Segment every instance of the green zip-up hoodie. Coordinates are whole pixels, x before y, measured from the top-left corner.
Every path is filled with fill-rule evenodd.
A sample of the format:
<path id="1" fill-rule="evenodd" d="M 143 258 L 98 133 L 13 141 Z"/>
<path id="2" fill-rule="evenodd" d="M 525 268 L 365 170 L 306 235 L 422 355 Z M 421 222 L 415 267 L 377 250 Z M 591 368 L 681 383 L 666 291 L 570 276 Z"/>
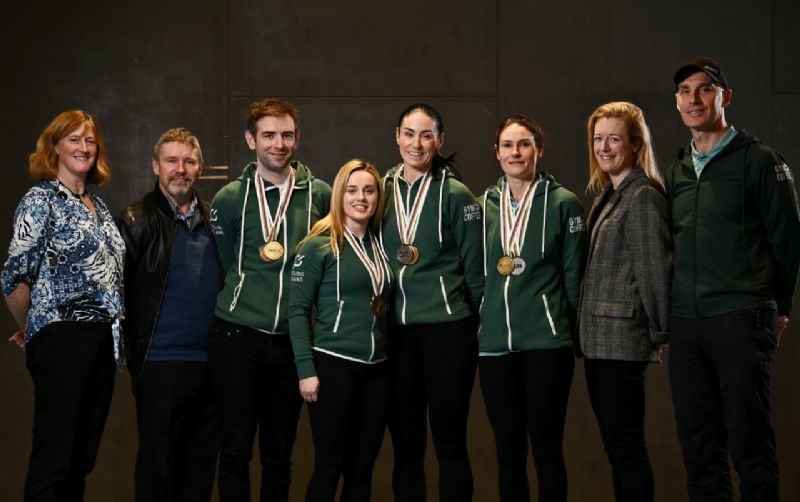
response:
<path id="1" fill-rule="evenodd" d="M 526 266 L 520 275 L 502 276 L 497 269 L 497 264 L 503 253 L 500 236 L 499 204 L 505 181 L 504 177 L 494 186 L 487 189 L 482 198 L 485 221 L 484 232 L 485 273 L 486 279 L 479 332 L 479 350 L 481 356 L 503 355 L 512 352 L 540 349 L 553 349 L 571 346 L 587 252 L 587 236 L 583 206 L 575 195 L 556 182 L 551 175 L 541 172 L 535 189 L 521 254 Z"/>
<path id="2" fill-rule="evenodd" d="M 800 268 L 800 217 L 798 213 L 798 201 L 792 173 L 779 154 L 741 129 L 727 146 L 707 163 L 698 180 L 694 167 L 690 147 L 681 151 L 678 159 L 665 171 L 665 182 L 671 206 L 675 261 L 671 299 L 672 314 L 680 318 L 700 319 L 759 306 L 766 302 L 776 302 L 779 315 L 789 315 Z"/>
<path id="3" fill-rule="evenodd" d="M 305 236 L 312 225 L 329 212 L 331 189 L 326 182 L 314 178 L 307 166 L 292 160 L 291 165 L 296 171 L 295 187 L 277 238 L 284 248 L 284 257 L 268 264 L 259 258 L 259 248 L 264 242 L 255 183 L 256 162 L 248 164 L 240 177 L 224 186 L 213 199 L 210 219 L 225 277 L 224 285 L 217 298 L 215 315 L 226 321 L 272 333 L 287 333 L 288 279 L 297 243 Z M 280 195 L 277 186 L 266 182 L 267 203 L 274 215 Z"/>
<path id="4" fill-rule="evenodd" d="M 369 274 L 348 242 L 344 240 L 338 259 L 334 254 L 329 243 L 329 233 L 325 232 L 304 243 L 295 257 L 290 280 L 289 329 L 299 380 L 316 375 L 312 350 L 324 352 L 341 358 L 369 364 L 385 361 L 387 357 L 387 316 L 375 316 L 370 307 L 373 291 Z M 387 263 L 386 257 L 382 255 L 378 261 L 386 274 L 382 295 L 387 301 L 391 301 L 394 284 L 391 270 Z M 369 239 L 366 235 L 363 241 L 368 255 L 375 262 Z M 311 312 L 314 305 L 318 308 L 312 337 Z"/>
<path id="5" fill-rule="evenodd" d="M 399 164 L 388 171 L 384 178 L 386 198 L 386 208 L 381 235 L 382 241 L 397 280 L 397 289 L 389 321 L 396 325 L 432 324 L 460 320 L 477 314 L 483 290 L 481 227 L 482 218 L 480 206 L 474 196 L 464 184 L 457 180 L 448 167 L 433 168 L 433 175 L 421 214 L 414 242 L 419 251 L 419 261 L 412 265 L 403 265 L 396 258 L 396 252 L 401 243 L 394 204 L 394 173 L 403 166 Z M 399 186 L 407 208 L 411 205 L 421 185 L 423 177 L 421 176 L 410 185 L 400 177 Z"/>

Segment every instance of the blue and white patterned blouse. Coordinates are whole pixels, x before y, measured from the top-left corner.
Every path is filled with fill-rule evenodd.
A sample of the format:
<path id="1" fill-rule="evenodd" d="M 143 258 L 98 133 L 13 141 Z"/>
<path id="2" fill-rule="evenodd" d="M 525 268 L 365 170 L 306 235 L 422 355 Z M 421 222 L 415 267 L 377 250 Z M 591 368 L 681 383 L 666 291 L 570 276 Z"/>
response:
<path id="1" fill-rule="evenodd" d="M 123 290 L 124 243 L 104 202 L 96 194 L 89 194 L 96 209 L 97 217 L 60 181 L 41 181 L 31 188 L 20 201 L 15 213 L 13 234 L 7 258 L 2 271 L 2 288 L 6 296 L 12 293 L 19 282 L 26 282 L 31 288 L 31 305 L 27 315 L 26 343 L 44 326 L 57 321 L 79 321 L 112 322 L 115 357 L 119 363 L 123 360 L 119 324 L 124 315 Z"/>

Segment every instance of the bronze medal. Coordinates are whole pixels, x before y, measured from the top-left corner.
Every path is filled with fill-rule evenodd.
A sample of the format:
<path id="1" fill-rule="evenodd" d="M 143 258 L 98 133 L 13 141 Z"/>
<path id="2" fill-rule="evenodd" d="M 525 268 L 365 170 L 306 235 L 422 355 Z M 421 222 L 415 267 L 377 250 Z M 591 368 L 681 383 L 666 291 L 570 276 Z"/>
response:
<path id="1" fill-rule="evenodd" d="M 382 296 L 378 295 L 373 297 L 370 302 L 370 307 L 373 313 L 377 316 L 383 316 L 387 313 L 388 309 L 388 304 L 386 300 Z"/>
<path id="2" fill-rule="evenodd" d="M 514 270 L 515 266 L 514 259 L 508 256 L 502 256 L 498 261 L 497 265 L 497 269 L 500 274 L 504 276 L 508 276 L 512 274 Z"/>
<path id="3" fill-rule="evenodd" d="M 402 244 L 397 250 L 396 257 L 399 262 L 404 265 L 412 265 L 416 263 L 419 259 L 419 252 L 417 248 L 413 245 L 409 244 Z"/>
<path id="4" fill-rule="evenodd" d="M 259 248 L 259 254 L 262 260 L 268 263 L 279 260 L 283 257 L 284 252 L 284 248 L 279 242 L 275 241 L 271 241 L 266 243 Z"/>

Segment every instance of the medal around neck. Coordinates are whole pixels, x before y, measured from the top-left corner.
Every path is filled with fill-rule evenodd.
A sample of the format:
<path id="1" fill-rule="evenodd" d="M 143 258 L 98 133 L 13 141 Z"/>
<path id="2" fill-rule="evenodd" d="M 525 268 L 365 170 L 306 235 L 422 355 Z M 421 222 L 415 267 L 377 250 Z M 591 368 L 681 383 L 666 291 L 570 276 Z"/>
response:
<path id="1" fill-rule="evenodd" d="M 521 275 L 525 271 L 526 263 L 523 258 L 517 256 L 513 258 L 514 267 L 513 268 L 512 275 L 517 276 Z"/>
<path id="2" fill-rule="evenodd" d="M 497 269 L 500 274 L 504 276 L 509 276 L 514 272 L 515 264 L 514 259 L 509 256 L 502 256 L 498 261 L 497 265 Z"/>
<path id="3" fill-rule="evenodd" d="M 294 169 L 290 169 L 286 188 L 281 191 L 277 209 L 275 215 L 272 214 L 266 199 L 264 181 L 258 173 L 254 173 L 257 197 L 259 208 L 259 215 L 262 228 L 262 232 L 265 244 L 259 247 L 259 255 L 262 260 L 267 263 L 273 262 L 281 259 L 284 255 L 284 248 L 277 240 L 281 223 L 284 221 L 287 209 L 293 192 L 296 175 Z"/>
<path id="4" fill-rule="evenodd" d="M 429 169 L 424 175 L 421 182 L 420 188 L 415 197 L 411 207 L 406 207 L 400 192 L 398 180 L 401 169 L 394 174 L 394 206 L 399 237 L 402 243 L 397 250 L 396 254 L 396 258 L 402 265 L 414 265 L 419 259 L 419 251 L 413 244 L 420 218 L 432 177 Z"/>
<path id="5" fill-rule="evenodd" d="M 408 244 L 403 244 L 396 250 L 396 257 L 399 262 L 404 265 L 412 265 L 416 263 L 419 259 L 419 252 L 415 245 Z"/>
<path id="6" fill-rule="evenodd" d="M 388 309 L 388 303 L 383 296 L 378 295 L 373 297 L 370 301 L 370 307 L 373 313 L 377 316 L 383 316 L 387 313 Z"/>
<path id="7" fill-rule="evenodd" d="M 259 248 L 259 256 L 263 261 L 268 263 L 276 261 L 282 258 L 284 253 L 284 248 L 279 242 L 275 241 L 271 241 L 266 243 Z"/>
<path id="8" fill-rule="evenodd" d="M 539 180 L 528 185 L 520 201 L 516 211 L 513 210 L 511 192 L 507 182 L 502 191 L 499 210 L 500 222 L 500 237 L 503 255 L 498 261 L 497 270 L 503 276 L 513 275 L 518 276 L 524 272 L 526 265 L 525 261 L 520 257 L 523 247 L 534 194 Z"/>

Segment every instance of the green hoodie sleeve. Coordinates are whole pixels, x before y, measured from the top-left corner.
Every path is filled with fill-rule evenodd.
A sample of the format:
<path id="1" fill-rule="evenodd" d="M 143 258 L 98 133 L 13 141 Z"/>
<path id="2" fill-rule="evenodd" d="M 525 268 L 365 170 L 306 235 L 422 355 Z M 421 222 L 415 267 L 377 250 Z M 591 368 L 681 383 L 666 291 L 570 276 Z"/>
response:
<path id="1" fill-rule="evenodd" d="M 581 284 L 588 252 L 587 245 L 587 238 L 586 223 L 583 206 L 577 197 L 570 192 L 564 190 L 568 194 L 561 205 L 561 219 L 564 230 L 565 229 L 563 245 L 562 266 L 562 276 L 569 309 L 570 325 L 573 330 L 577 324 L 577 309 L 579 304 Z"/>
<path id="2" fill-rule="evenodd" d="M 776 301 L 779 315 L 789 315 L 792 308 L 793 298 L 797 283 L 800 266 L 800 212 L 793 174 L 789 167 L 778 154 L 770 149 L 765 161 L 749 162 L 750 179 L 754 184 L 762 220 L 766 228 L 767 238 L 770 247 L 774 265 L 773 278 L 773 296 Z"/>
<path id="3" fill-rule="evenodd" d="M 484 285 L 482 236 L 483 226 L 483 216 L 481 206 L 467 187 L 457 180 L 447 177 L 443 182 L 448 182 L 449 195 L 447 199 L 447 216 L 457 242 L 460 258 L 463 268 L 464 280 L 466 288 L 466 298 L 474 315 L 478 316 Z"/>
<path id="4" fill-rule="evenodd" d="M 320 244 L 325 242 L 328 238 L 316 237 L 307 242 L 301 247 L 296 256 L 290 274 L 289 301 L 288 313 L 289 331 L 291 342 L 295 356 L 298 378 L 302 379 L 316 375 L 312 351 L 313 335 L 311 320 L 312 308 L 316 303 L 324 269 L 325 256 L 330 253 L 330 248 L 325 245 L 324 249 Z"/>
<path id="5" fill-rule="evenodd" d="M 223 273 L 227 273 L 236 260 L 237 236 L 241 215 L 241 206 L 237 210 L 233 207 L 237 204 L 235 198 L 236 192 L 235 185 L 239 185 L 240 181 L 234 181 L 222 188 L 213 199 L 209 219 L 218 251 Z M 238 201 L 240 206 L 244 201 Z"/>

